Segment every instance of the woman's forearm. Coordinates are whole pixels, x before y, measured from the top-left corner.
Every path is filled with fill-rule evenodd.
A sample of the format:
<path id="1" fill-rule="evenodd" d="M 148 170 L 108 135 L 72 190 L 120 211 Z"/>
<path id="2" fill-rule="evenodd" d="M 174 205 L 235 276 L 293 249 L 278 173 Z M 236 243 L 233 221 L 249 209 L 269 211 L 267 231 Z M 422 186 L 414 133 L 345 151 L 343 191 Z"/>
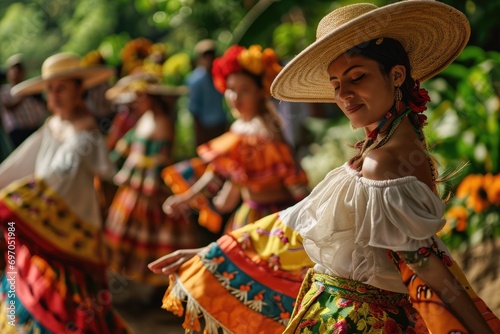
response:
<path id="1" fill-rule="evenodd" d="M 188 200 L 190 200 L 203 191 L 206 186 L 216 178 L 214 177 L 216 177 L 214 173 L 210 171 L 208 171 L 203 174 L 187 191 L 182 194 L 182 196 Z"/>
<path id="2" fill-rule="evenodd" d="M 472 333 L 493 333 L 465 289 L 456 279 L 436 254 L 431 253 L 431 255 L 417 264 L 407 264 L 440 298 L 444 302 L 448 308 L 463 325 Z"/>

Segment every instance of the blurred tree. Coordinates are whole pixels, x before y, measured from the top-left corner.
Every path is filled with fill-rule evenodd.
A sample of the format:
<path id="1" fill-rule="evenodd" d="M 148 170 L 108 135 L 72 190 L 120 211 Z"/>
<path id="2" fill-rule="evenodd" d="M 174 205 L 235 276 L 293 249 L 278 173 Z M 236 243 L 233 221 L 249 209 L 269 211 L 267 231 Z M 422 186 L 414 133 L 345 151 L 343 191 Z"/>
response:
<path id="1" fill-rule="evenodd" d="M 117 64 L 119 50 L 128 40 L 139 37 L 145 37 L 155 42 L 164 42 L 171 53 L 186 51 L 190 53 L 195 43 L 201 38 L 213 38 L 218 42 L 221 53 L 229 44 L 238 43 L 248 46 L 255 43 L 275 47 L 282 58 L 290 58 L 315 39 L 315 29 L 322 16 L 334 8 L 359 1 L 353 0 L 297 0 L 291 1 L 269 0 L 116 0 L 25 0 L 21 1 L 3 0 L 0 4 L 0 36 L 2 43 L 0 50 L 0 62 L 14 53 L 20 52 L 30 55 L 33 69 L 37 69 L 42 61 L 49 55 L 61 50 L 70 50 L 82 55 L 99 47 L 104 54 L 108 54 L 110 63 Z M 480 46 L 486 50 L 500 50 L 500 21 L 494 19 L 492 14 L 500 10 L 500 1 L 480 0 L 444 0 L 449 4 L 465 12 L 472 24 L 472 36 L 469 44 Z M 395 1 L 383 0 L 370 0 L 377 5 L 383 5 Z"/>

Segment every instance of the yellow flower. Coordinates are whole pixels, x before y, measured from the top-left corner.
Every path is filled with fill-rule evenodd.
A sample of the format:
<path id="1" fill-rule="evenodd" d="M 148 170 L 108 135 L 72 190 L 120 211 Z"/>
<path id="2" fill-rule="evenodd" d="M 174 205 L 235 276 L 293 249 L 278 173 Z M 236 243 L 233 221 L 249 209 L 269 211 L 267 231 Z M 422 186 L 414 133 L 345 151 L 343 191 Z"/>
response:
<path id="1" fill-rule="evenodd" d="M 500 174 L 495 175 L 497 176 L 492 177 L 491 182 L 487 187 L 487 191 L 488 199 L 493 205 L 500 205 Z"/>
<path id="2" fill-rule="evenodd" d="M 447 221 L 448 226 L 448 222 L 452 222 L 455 221 L 455 227 L 457 231 L 464 231 L 467 227 L 468 216 L 468 212 L 466 208 L 462 206 L 454 206 L 447 210 L 445 217 Z M 447 233 L 444 230 L 443 233 Z"/>
<path id="3" fill-rule="evenodd" d="M 130 41 L 124 46 L 121 52 L 122 59 L 123 65 L 123 70 L 124 74 L 130 73 L 135 67 L 142 66 L 143 62 L 151 53 L 153 43 L 148 39 L 140 37 L 142 38 L 137 38 Z"/>
<path id="4" fill-rule="evenodd" d="M 238 56 L 238 62 L 247 70 L 252 73 L 256 75 L 260 75 L 263 70 L 262 53 L 262 47 L 258 45 L 252 45 L 247 49 L 242 51 Z"/>
<path id="5" fill-rule="evenodd" d="M 88 67 L 96 65 L 104 64 L 104 60 L 99 50 L 93 50 L 84 55 L 81 61 L 81 65 L 84 67 Z"/>
<path id="6" fill-rule="evenodd" d="M 477 175 L 471 174 L 464 178 L 460 184 L 457 190 L 457 197 L 463 199 L 467 198 L 467 206 L 472 209 L 477 213 L 483 212 L 485 210 L 489 208 L 490 204 L 488 200 L 488 195 L 486 191 L 485 184 L 485 180 L 488 181 L 491 175 L 489 176 Z"/>

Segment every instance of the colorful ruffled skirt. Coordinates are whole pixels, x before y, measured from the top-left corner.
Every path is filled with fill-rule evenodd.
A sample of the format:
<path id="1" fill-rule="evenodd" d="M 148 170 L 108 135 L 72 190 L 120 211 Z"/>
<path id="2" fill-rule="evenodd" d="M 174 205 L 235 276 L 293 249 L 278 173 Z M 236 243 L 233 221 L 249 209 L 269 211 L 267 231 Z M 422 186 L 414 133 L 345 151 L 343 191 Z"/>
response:
<path id="1" fill-rule="evenodd" d="M 60 197 L 42 181 L 28 178 L 14 183 L 0 191 L 0 220 L 3 231 L 6 263 L 0 296 L 2 312 L 0 319 L 0 333 L 48 333 L 80 333 L 120 334 L 131 332 L 123 320 L 115 311 L 112 305 L 112 292 L 108 286 L 100 229 L 83 221 L 73 213 Z"/>
<path id="2" fill-rule="evenodd" d="M 277 214 L 269 216 L 230 234 L 225 235 L 183 265 L 171 279 L 171 283 L 164 297 L 162 307 L 179 316 L 185 315 L 184 328 L 200 332 L 203 317 L 206 333 L 211 334 L 219 333 L 258 334 L 282 333 L 290 318 L 296 297 L 305 273 L 312 263 L 303 249 L 300 235 L 285 226 Z"/>
<path id="3" fill-rule="evenodd" d="M 147 195 L 128 186 L 121 186 L 117 192 L 110 208 L 106 223 L 105 235 L 108 252 L 109 266 L 111 270 L 132 280 L 158 286 L 166 286 L 168 282 L 168 276 L 155 274 L 148 269 L 147 265 L 151 262 L 178 249 L 191 248 L 197 248 L 202 246 L 198 236 L 199 232 L 196 225 L 182 219 L 176 220 L 168 217 L 161 209 L 166 196 L 154 195 Z"/>

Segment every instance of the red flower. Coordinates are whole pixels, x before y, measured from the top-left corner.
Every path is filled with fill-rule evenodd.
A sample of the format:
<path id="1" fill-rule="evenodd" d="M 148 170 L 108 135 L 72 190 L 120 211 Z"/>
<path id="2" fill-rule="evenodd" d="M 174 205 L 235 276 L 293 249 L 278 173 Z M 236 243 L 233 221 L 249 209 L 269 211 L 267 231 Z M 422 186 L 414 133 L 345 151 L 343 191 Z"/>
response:
<path id="1" fill-rule="evenodd" d="M 430 249 L 425 247 L 422 247 L 418 249 L 418 253 L 419 255 L 423 255 L 425 257 L 429 257 L 431 253 L 431 250 Z"/>
<path id="2" fill-rule="evenodd" d="M 333 332 L 331 333 L 334 334 L 341 334 L 348 333 L 349 331 L 349 329 L 345 319 L 343 319 L 335 323 Z"/>
<path id="3" fill-rule="evenodd" d="M 238 56 L 245 48 L 241 46 L 237 45 L 233 45 L 227 49 L 223 56 L 215 59 L 213 63 L 212 73 L 214 85 L 217 90 L 223 94 L 226 89 L 226 83 L 227 77 L 231 74 L 242 70 L 242 66 L 240 64 L 238 60 Z"/>
<path id="4" fill-rule="evenodd" d="M 448 255 L 443 255 L 442 262 L 448 267 L 452 266 L 453 263 L 451 259 Z"/>
<path id="5" fill-rule="evenodd" d="M 301 323 L 300 323 L 298 327 L 300 328 L 311 327 L 315 325 L 318 321 L 316 320 L 306 320 Z"/>
<path id="6" fill-rule="evenodd" d="M 409 103 L 408 102 L 409 107 L 412 111 L 417 113 L 421 113 L 427 110 L 426 103 L 430 101 L 430 98 L 426 89 L 420 88 L 420 83 L 417 79 L 414 89 L 410 92 L 411 97 Z M 419 120 L 424 121 L 426 120 L 426 116 L 425 118 L 420 118 L 419 116 Z"/>

